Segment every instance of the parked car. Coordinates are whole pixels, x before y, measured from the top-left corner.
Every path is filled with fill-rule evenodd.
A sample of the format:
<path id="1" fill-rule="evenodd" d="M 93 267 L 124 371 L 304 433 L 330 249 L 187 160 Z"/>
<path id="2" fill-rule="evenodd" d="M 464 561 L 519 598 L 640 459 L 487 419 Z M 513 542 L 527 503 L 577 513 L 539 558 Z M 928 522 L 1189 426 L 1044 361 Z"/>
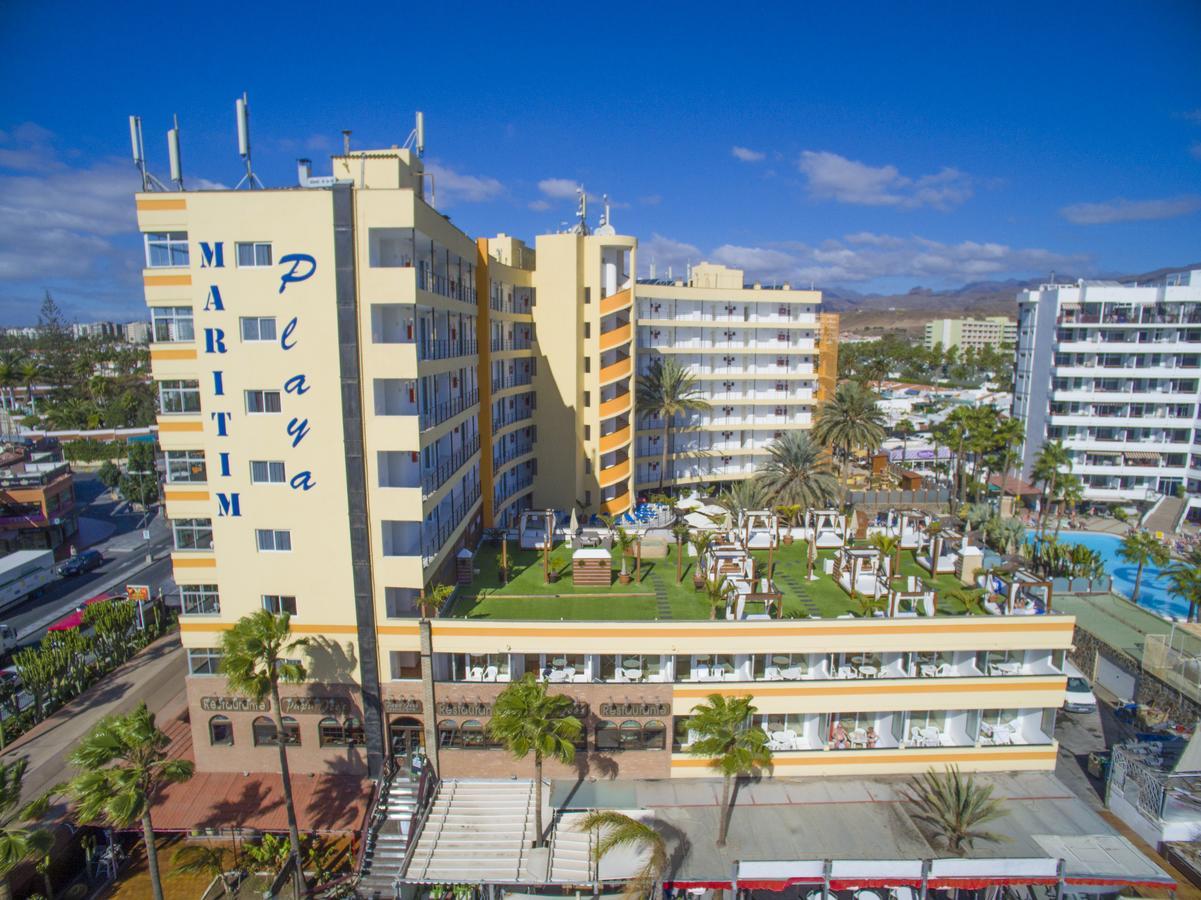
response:
<path id="1" fill-rule="evenodd" d="M 60 575 L 67 576 L 80 575 L 98 568 L 104 561 L 102 554 L 96 550 L 85 550 L 72 557 L 60 565 L 58 571 Z"/>
<path id="2" fill-rule="evenodd" d="M 1094 712 L 1097 708 L 1097 701 L 1090 684 L 1081 671 L 1069 661 L 1065 661 L 1065 672 L 1067 680 L 1064 708 L 1069 712 Z"/>

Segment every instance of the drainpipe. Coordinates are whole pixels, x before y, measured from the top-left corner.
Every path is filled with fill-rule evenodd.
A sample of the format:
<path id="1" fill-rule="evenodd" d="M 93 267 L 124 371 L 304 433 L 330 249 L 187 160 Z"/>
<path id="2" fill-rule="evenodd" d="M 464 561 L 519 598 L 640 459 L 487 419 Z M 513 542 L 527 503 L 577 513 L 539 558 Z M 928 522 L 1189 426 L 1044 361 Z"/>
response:
<path id="1" fill-rule="evenodd" d="M 823 861 L 823 871 L 822 896 L 823 900 L 829 900 L 830 894 L 830 885 L 832 870 L 832 860 L 827 859 Z"/>
<path id="2" fill-rule="evenodd" d="M 931 865 L 931 861 L 927 859 L 922 860 L 920 891 L 920 900 L 928 900 L 928 881 Z"/>
<path id="3" fill-rule="evenodd" d="M 435 690 L 434 683 L 431 624 L 428 619 L 422 619 L 419 623 L 420 659 L 422 687 L 423 721 L 425 740 L 425 754 L 428 765 L 432 766 L 434 772 L 440 774 Z"/>
<path id="4" fill-rule="evenodd" d="M 1066 886 L 1065 879 L 1066 867 L 1065 860 L 1061 858 L 1057 862 L 1057 877 L 1056 900 L 1064 900 Z"/>

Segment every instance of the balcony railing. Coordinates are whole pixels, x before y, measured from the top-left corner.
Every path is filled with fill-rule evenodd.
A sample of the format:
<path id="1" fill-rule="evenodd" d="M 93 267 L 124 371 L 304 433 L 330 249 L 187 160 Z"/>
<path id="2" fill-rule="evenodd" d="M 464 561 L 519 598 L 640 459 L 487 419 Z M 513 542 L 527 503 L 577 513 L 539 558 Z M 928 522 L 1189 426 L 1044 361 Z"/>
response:
<path id="1" fill-rule="evenodd" d="M 426 431 L 459 414 L 478 403 L 478 391 L 472 390 L 458 397 L 436 402 L 427 409 L 421 411 L 419 418 L 421 431 Z"/>
<path id="2" fill-rule="evenodd" d="M 477 342 L 473 339 L 429 339 L 417 343 L 419 360 L 436 360 L 464 356 L 477 355 Z"/>
<path id="3" fill-rule="evenodd" d="M 428 567 L 434 560 L 455 531 L 462 525 L 468 514 L 480 497 L 480 486 L 476 484 L 460 499 L 455 501 L 452 505 L 449 517 L 446 521 L 441 522 L 427 533 L 423 542 L 423 566 Z"/>
<path id="4" fill-rule="evenodd" d="M 521 386 L 526 386 L 532 384 L 534 376 L 532 372 L 524 373 L 515 373 L 508 375 L 492 376 L 492 391 L 498 391 L 509 388 Z"/>
<path id="5" fill-rule="evenodd" d="M 491 338 L 491 350 L 494 352 L 531 349 L 534 342 L 532 337 L 527 337 L 523 338 L 514 338 L 510 339 L 496 338 Z"/>
<path id="6" fill-rule="evenodd" d="M 522 410 L 517 408 L 503 413 L 498 416 L 494 416 L 493 423 L 493 429 L 499 429 L 515 423 L 531 419 L 533 415 L 533 408 L 532 407 Z"/>
<path id="7" fill-rule="evenodd" d="M 523 444 L 518 444 L 512 447 L 507 446 L 503 449 L 494 450 L 493 455 L 493 463 L 494 469 L 498 469 L 503 466 L 512 461 L 533 452 L 534 448 L 534 442 L 530 441 Z"/>
<path id="8" fill-rule="evenodd" d="M 497 507 L 506 502 L 512 497 L 521 491 L 529 487 L 533 484 L 533 476 L 529 474 L 525 474 L 511 481 L 506 485 L 499 486 L 494 495 L 494 503 Z"/>
<path id="9" fill-rule="evenodd" d="M 446 276 L 434 273 L 424 266 L 418 266 L 417 271 L 417 284 L 419 289 L 434 293 L 475 306 L 477 295 L 475 287 L 467 281 L 451 280 Z"/>
<path id="10" fill-rule="evenodd" d="M 479 435 L 472 438 L 458 450 L 454 452 L 447 458 L 438 462 L 435 467 L 422 475 L 423 499 L 427 498 L 435 493 L 444 484 L 478 452 L 480 446 Z"/>

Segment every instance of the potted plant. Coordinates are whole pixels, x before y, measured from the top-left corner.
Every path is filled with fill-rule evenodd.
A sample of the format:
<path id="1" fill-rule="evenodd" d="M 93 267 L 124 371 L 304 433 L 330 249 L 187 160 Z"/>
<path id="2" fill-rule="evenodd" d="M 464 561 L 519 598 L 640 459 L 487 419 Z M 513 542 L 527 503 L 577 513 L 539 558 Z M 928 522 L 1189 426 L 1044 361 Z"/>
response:
<path id="1" fill-rule="evenodd" d="M 561 577 L 561 570 L 563 562 L 561 551 L 556 551 L 550 555 L 549 563 L 549 567 L 547 575 L 549 583 L 555 583 L 559 581 Z"/>
<path id="2" fill-rule="evenodd" d="M 725 576 L 712 579 L 708 579 L 705 583 L 707 597 L 709 601 L 711 610 L 710 619 L 714 620 L 718 618 L 719 609 L 724 610 L 727 605 L 726 588 L 726 581 Z"/>
<path id="3" fill-rule="evenodd" d="M 782 539 L 783 544 L 790 545 L 795 541 L 792 532 L 795 521 L 801 510 L 801 506 L 797 505 L 785 505 L 777 508 L 776 512 L 783 520 L 785 524 L 784 533 Z"/>
<path id="4" fill-rule="evenodd" d="M 621 559 L 621 569 L 619 575 L 619 584 L 630 584 L 632 578 L 628 566 L 628 561 L 637 539 L 635 535 L 628 532 L 623 528 L 617 528 L 615 540 Z"/>

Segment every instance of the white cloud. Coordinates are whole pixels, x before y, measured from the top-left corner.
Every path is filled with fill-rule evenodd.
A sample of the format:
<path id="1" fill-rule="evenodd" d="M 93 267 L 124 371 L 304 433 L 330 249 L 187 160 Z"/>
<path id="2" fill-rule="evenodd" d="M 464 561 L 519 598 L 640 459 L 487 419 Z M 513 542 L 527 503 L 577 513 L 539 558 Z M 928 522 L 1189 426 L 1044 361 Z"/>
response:
<path id="1" fill-rule="evenodd" d="M 1198 142 L 1191 145 L 1190 150 L 1191 155 L 1195 158 L 1201 159 L 1201 142 Z"/>
<path id="2" fill-rule="evenodd" d="M 908 237 L 862 232 L 814 245 L 793 242 L 760 246 L 720 245 L 707 254 L 695 246 L 658 235 L 639 245 L 640 260 L 654 257 L 661 272 L 668 261 L 682 267 L 683 263 L 709 260 L 745 270 L 748 279 L 806 285 L 811 282 L 821 285 L 856 284 L 884 278 L 908 278 L 932 286 L 954 286 L 966 281 L 1007 278 L 1034 274 L 1052 269 L 1080 268 L 1089 264 L 1086 257 L 1068 256 L 1037 248 L 1015 248 L 1001 243 L 966 241 L 950 244 L 915 236 Z"/>
<path id="3" fill-rule="evenodd" d="M 657 194 L 643 196 L 638 198 L 638 202 L 643 205 L 650 206 L 657 206 L 661 204 L 663 197 Z"/>
<path id="4" fill-rule="evenodd" d="M 1180 117 L 1192 122 L 1199 124 L 1201 124 L 1201 108 L 1193 109 L 1180 114 Z"/>
<path id="5" fill-rule="evenodd" d="M 1134 221 L 1160 220 L 1187 215 L 1201 209 L 1201 195 L 1181 195 L 1173 197 L 1136 201 L 1118 198 L 1108 202 L 1074 204 L 1063 207 L 1060 211 L 1062 217 L 1073 223 L 1087 225 Z"/>
<path id="6" fill-rule="evenodd" d="M 545 211 L 551 208 L 551 204 L 546 200 L 542 199 L 538 199 L 528 203 L 528 208 L 535 211 Z"/>
<path id="7" fill-rule="evenodd" d="M 732 147 L 731 152 L 734 157 L 743 162 L 757 162 L 763 160 L 767 155 L 763 152 L 757 151 L 741 146 L 736 145 Z"/>
<path id="8" fill-rule="evenodd" d="M 805 150 L 797 161 L 798 168 L 806 178 L 809 192 L 815 198 L 850 204 L 904 208 L 929 207 L 945 210 L 965 201 L 972 195 L 971 179 L 964 173 L 952 168 L 944 168 L 936 173 L 912 178 L 904 175 L 893 165 L 873 166 L 827 151 L 813 151 Z"/>
<path id="9" fill-rule="evenodd" d="M 673 273 L 683 276 L 686 264 L 700 262 L 704 254 L 697 246 L 665 237 L 654 232 L 649 240 L 639 240 L 638 258 L 645 271 L 649 271 L 649 266 L 653 261 L 658 276 L 665 277 L 669 267 L 673 268 Z"/>
<path id="10" fill-rule="evenodd" d="M 495 178 L 463 174 L 445 165 L 435 162 L 426 162 L 425 170 L 434 175 L 434 188 L 439 206 L 446 208 L 462 202 L 471 203 L 489 202 L 504 195 L 505 189 L 502 183 Z"/>
<path id="11" fill-rule="evenodd" d="M 549 178 L 538 181 L 538 187 L 541 192 L 548 197 L 556 199 L 574 199 L 577 195 L 578 183 L 572 180 L 564 178 Z"/>

